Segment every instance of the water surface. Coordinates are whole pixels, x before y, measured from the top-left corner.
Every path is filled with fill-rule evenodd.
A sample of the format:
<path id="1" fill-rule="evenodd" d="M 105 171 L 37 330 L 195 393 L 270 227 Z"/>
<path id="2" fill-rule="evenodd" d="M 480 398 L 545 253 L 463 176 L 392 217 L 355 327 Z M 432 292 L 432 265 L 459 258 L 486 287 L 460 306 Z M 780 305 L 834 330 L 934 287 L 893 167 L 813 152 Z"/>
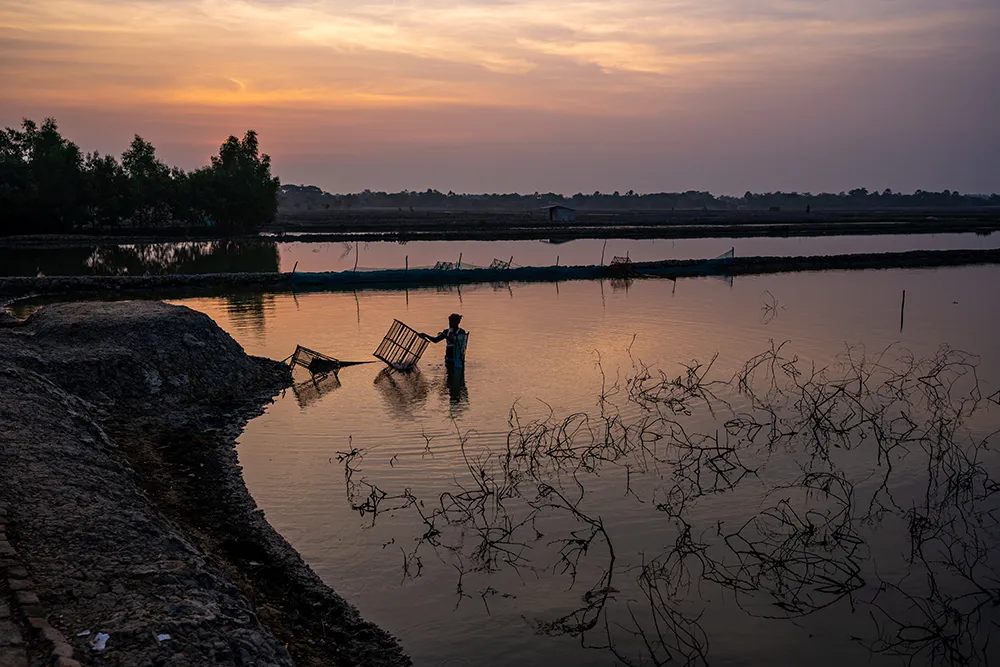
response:
<path id="1" fill-rule="evenodd" d="M 947 441 L 978 443 L 1000 426 L 1000 408 L 989 399 L 1000 387 L 1000 293 L 996 266 L 934 270 L 809 273 L 744 278 L 511 285 L 412 291 L 290 294 L 180 300 L 211 315 L 251 353 L 284 359 L 298 343 L 346 360 L 367 360 L 395 317 L 432 334 L 443 328 L 450 312 L 461 312 L 471 337 L 465 376 L 449 377 L 441 360 L 444 348 L 431 346 L 414 375 L 387 375 L 380 363 L 344 368 L 338 378 L 313 383 L 305 376 L 248 426 L 238 447 L 250 491 L 269 519 L 325 581 L 398 638 L 417 665 L 652 664 L 670 657 L 682 664 L 838 664 L 861 660 L 875 664 L 932 664 L 933 642 L 888 642 L 900 622 L 927 626 L 913 601 L 929 595 L 921 565 L 912 563 L 912 519 L 922 506 L 928 522 L 955 509 L 938 502 L 922 454 L 936 439 L 903 429 L 896 413 L 906 412 L 917 424 L 943 426 L 918 399 L 930 381 L 975 362 L 981 399 Z M 779 409 L 782 430 L 825 411 L 799 406 L 789 397 L 815 396 L 851 370 L 861 367 L 872 392 L 854 392 L 852 381 L 813 404 L 836 407 L 838 419 L 791 436 L 764 433 L 748 438 L 736 415 L 761 417 L 763 403 Z M 729 381 L 753 355 L 780 348 L 781 362 L 755 377 L 755 396 L 709 380 Z M 993 607 L 983 617 L 954 629 L 954 643 L 981 659 Z M 961 528 L 958 538 L 974 535 L 986 546 L 974 579 L 997 565 L 996 524 Z M 998 512 L 989 484 L 973 474 L 978 495 L 960 504 L 965 516 Z M 669 381 L 695 368 L 717 397 L 677 391 Z M 970 374 L 960 375 L 943 406 L 969 395 Z M 938 370 L 905 371 L 909 357 L 936 359 Z M 953 573 L 940 579 L 957 597 L 969 584 Z M 983 452 L 980 464 L 995 477 L 1000 472 L 995 457 Z M 906 442 L 883 457 L 875 442 L 898 441 Z M 891 459 L 891 502 L 880 484 Z M 890 403 L 893 412 L 875 417 L 865 410 Z M 941 545 L 927 537 L 927 556 L 939 557 Z M 828 382 L 804 381 L 824 367 Z M 905 318 L 900 329 L 901 291 L 906 289 Z M 818 456 L 816 432 L 830 441 Z M 939 594 L 927 609 L 949 606 Z M 782 363 L 800 372 L 791 383 Z"/>
<path id="2" fill-rule="evenodd" d="M 628 257 L 634 261 L 711 258 L 733 249 L 740 256 L 792 256 L 930 250 L 997 248 L 997 235 L 957 234 L 846 236 L 725 239 L 645 239 L 586 239 L 557 243 L 530 240 L 512 241 L 435 241 L 344 243 L 307 243 L 292 241 L 213 241 L 34 249 L 0 247 L 0 275 L 131 275 L 185 273 L 308 271 L 312 272 L 434 266 L 438 262 L 462 263 L 466 267 L 487 267 L 497 259 L 518 266 L 587 265 L 610 263 L 615 256 Z"/>

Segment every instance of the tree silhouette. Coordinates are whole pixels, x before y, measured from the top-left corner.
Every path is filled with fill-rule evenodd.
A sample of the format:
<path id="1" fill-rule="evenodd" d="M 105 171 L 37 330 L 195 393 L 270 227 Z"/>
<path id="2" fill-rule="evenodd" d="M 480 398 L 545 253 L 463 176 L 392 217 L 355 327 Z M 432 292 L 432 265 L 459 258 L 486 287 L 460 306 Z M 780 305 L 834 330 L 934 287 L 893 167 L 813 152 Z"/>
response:
<path id="1" fill-rule="evenodd" d="M 172 220 L 171 199 L 172 184 L 170 168 L 156 157 L 153 145 L 136 134 L 130 146 L 122 156 L 122 165 L 129 182 L 129 191 L 133 222 L 140 226 L 155 226 L 168 223 Z"/>
<path id="2" fill-rule="evenodd" d="M 257 133 L 249 129 L 241 141 L 232 135 L 220 146 L 219 155 L 211 158 L 211 166 L 196 171 L 191 177 L 197 182 L 196 191 L 208 192 L 206 209 L 211 219 L 224 229 L 243 231 L 256 228 L 274 219 L 277 209 L 277 195 L 280 185 L 279 179 L 272 177 L 270 169 L 270 155 L 260 154 Z"/>
<path id="3" fill-rule="evenodd" d="M 0 233 L 59 233 L 128 226 L 139 230 L 167 226 L 216 226 L 225 231 L 241 232 L 252 230 L 275 218 L 279 181 L 270 174 L 270 156 L 260 154 L 256 131 L 247 131 L 242 140 L 230 135 L 208 166 L 189 174 L 158 159 L 155 147 L 137 134 L 118 162 L 113 156 L 94 153 L 84 156 L 77 145 L 61 136 L 55 120 L 48 118 L 40 126 L 26 118 L 19 128 L 6 128 L 0 135 Z"/>
<path id="4" fill-rule="evenodd" d="M 54 119 L 47 118 L 40 127 L 33 121 L 24 119 L 20 130 L 6 128 L 0 148 L 0 174 L 3 178 L 3 184 L 0 188 L 0 208 L 6 212 L 0 229 L 13 228 L 17 230 L 30 222 L 37 232 L 45 233 L 71 229 L 81 224 L 86 218 L 85 196 L 86 186 L 83 169 L 83 159 L 79 147 L 61 136 Z"/>

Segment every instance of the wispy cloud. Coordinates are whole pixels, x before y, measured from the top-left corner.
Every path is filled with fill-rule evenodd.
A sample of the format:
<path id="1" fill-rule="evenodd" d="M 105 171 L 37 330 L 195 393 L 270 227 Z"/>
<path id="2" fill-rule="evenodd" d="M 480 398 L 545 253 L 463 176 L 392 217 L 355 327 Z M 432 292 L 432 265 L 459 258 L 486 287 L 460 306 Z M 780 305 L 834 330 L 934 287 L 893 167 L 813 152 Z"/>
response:
<path id="1" fill-rule="evenodd" d="M 255 104 L 281 100 L 359 106 L 401 103 L 448 103 L 546 105 L 542 92 L 547 89 L 585 103 L 596 79 L 633 91 L 650 90 L 650 75 L 663 75 L 658 87 L 684 90 L 754 73 L 761 79 L 769 67 L 814 66 L 839 55 L 891 51 L 898 56 L 915 56 L 951 47 L 948 30 L 978 23 L 989 10 L 974 1 L 938 7 L 931 3 L 886 1 L 828 3 L 780 0 L 706 2 L 637 0 L 612 3 L 572 0 L 546 2 L 252 2 L 244 0 L 115 1 L 89 0 L 10 1 L 0 7 L 0 53 L 8 57 L 0 70 L 16 96 L 104 101 L 125 95 L 139 102 Z"/>
<path id="2" fill-rule="evenodd" d="M 613 3 L 591 0 L 280 0 L 3 0 L 0 7 L 0 120 L 8 124 L 33 109 L 132 110 L 137 118 L 163 114 L 234 119 L 264 119 L 292 146 L 295 134 L 277 119 L 305 114 L 351 139 L 352 128 L 369 116 L 387 122 L 364 139 L 371 147 L 423 140 L 449 131 L 466 138 L 562 137 L 561 141 L 582 141 L 593 124 L 602 123 L 603 136 L 618 136 L 614 119 L 640 119 L 659 124 L 661 137 L 705 137 L 710 121 L 726 132 L 759 117 L 747 131 L 769 137 L 801 118 L 775 101 L 793 90 L 815 98 L 796 107 L 825 109 L 832 126 L 853 115 L 840 109 L 849 96 L 882 95 L 869 81 L 875 67 L 878 81 L 920 80 L 909 89 L 934 100 L 933 86 L 947 88 L 947 68 L 1000 60 L 1000 7 L 992 0 L 622 0 Z M 446 109 L 449 125 L 402 123 L 400 113 Z M 546 119 L 528 132 L 523 115 L 506 121 L 505 109 Z M 477 121 L 487 110 L 499 113 L 488 127 Z M 919 71 L 938 73 L 919 79 Z"/>

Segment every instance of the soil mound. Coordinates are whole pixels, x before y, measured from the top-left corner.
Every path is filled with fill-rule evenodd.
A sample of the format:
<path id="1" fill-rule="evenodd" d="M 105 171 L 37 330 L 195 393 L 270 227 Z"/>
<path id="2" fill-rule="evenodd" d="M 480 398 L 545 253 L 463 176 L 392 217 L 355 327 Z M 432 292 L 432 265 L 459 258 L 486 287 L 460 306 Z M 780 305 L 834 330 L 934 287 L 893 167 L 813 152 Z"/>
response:
<path id="1" fill-rule="evenodd" d="M 0 356 L 47 377 L 59 386 L 81 398 L 117 412 L 140 409 L 149 404 L 157 404 L 159 412 L 181 406 L 186 410 L 205 404 L 237 403 L 260 391 L 261 387 L 278 382 L 283 372 L 274 361 L 247 356 L 241 346 L 204 314 L 182 307 L 155 302 L 135 301 L 131 302 L 92 302 L 56 304 L 36 312 L 23 326 L 11 331 L 6 344 L 0 343 Z"/>
<path id="2" fill-rule="evenodd" d="M 356 610 L 320 581 L 287 542 L 271 528 L 247 491 L 236 456 L 235 439 L 248 419 L 290 381 L 290 371 L 272 360 L 251 357 L 207 316 L 183 307 L 137 302 L 58 304 L 39 311 L 21 326 L 0 329 L 0 501 L 9 505 L 8 537 L 25 560 L 51 624 L 75 643 L 75 657 L 85 664 L 129 666 L 154 665 L 409 665 L 394 638 L 361 618 Z M 84 629 L 111 635 L 106 652 L 94 654 L 78 634 Z M 170 641 L 156 641 L 160 634 L 170 634 Z"/>

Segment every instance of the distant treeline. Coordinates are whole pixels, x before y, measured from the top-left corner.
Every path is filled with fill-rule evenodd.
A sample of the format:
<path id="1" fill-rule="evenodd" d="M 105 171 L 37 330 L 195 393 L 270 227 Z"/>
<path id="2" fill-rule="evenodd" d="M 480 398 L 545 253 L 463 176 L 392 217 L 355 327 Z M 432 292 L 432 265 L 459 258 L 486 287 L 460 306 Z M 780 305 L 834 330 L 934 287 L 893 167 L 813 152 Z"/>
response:
<path id="1" fill-rule="evenodd" d="M 350 194 L 330 194 L 315 186 L 284 185 L 281 189 L 279 207 L 290 211 L 374 208 L 391 208 L 532 211 L 544 206 L 561 205 L 580 210 L 612 211 L 617 210 L 766 210 L 777 209 L 791 211 L 822 210 L 867 210 L 889 208 L 937 209 L 1000 206 L 1000 195 L 973 195 L 950 191 L 932 192 L 918 190 L 912 194 L 895 193 L 888 189 L 880 191 L 861 188 L 848 192 L 815 194 L 778 192 L 758 194 L 748 192 L 742 197 L 716 196 L 708 192 L 697 191 L 638 194 L 632 191 L 607 193 L 577 194 L 568 196 L 552 193 L 514 194 L 468 194 L 444 193 L 434 190 L 388 193 L 368 190 Z"/>
<path id="2" fill-rule="evenodd" d="M 0 234 L 35 233 L 62 233 L 125 227 L 147 229 L 174 226 L 214 226 L 223 231 L 247 231 L 275 219 L 280 181 L 271 176 L 269 155 L 259 153 L 257 133 L 251 130 L 240 139 L 230 135 L 209 165 L 189 173 L 158 160 L 154 146 L 137 135 L 119 160 L 111 155 L 83 154 L 77 145 L 61 136 L 55 120 L 47 119 L 40 125 L 26 118 L 19 129 L 7 128 L 0 134 Z"/>

